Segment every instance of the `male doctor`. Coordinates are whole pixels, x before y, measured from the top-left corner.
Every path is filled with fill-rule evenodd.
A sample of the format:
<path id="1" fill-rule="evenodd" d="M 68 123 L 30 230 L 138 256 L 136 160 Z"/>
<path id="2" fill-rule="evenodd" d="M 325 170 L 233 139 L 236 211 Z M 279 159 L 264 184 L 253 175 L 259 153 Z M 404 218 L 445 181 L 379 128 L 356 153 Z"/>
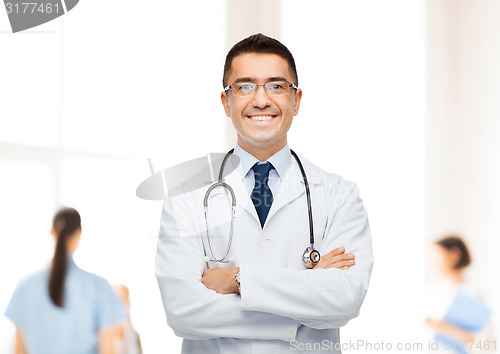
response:
<path id="1" fill-rule="evenodd" d="M 326 353 L 340 353 L 339 328 L 358 315 L 368 287 L 373 262 L 370 231 L 367 216 L 356 185 L 335 174 L 327 173 L 300 156 L 310 187 L 315 246 L 322 258 L 308 270 L 301 256 L 309 243 L 309 216 L 304 182 L 297 160 L 292 156 L 287 140 L 287 133 L 299 109 L 302 93 L 300 89 L 294 60 L 287 48 L 276 40 L 258 33 L 243 40 L 229 51 L 225 63 L 221 99 L 226 115 L 230 117 L 238 134 L 237 143 L 226 167 L 229 171 L 224 180 L 233 188 L 237 200 L 229 262 L 219 263 L 207 260 L 224 255 L 229 241 L 230 210 L 216 200 L 227 200 L 227 190 L 215 193 L 211 212 L 215 221 L 210 229 L 211 243 L 207 241 L 203 202 L 205 193 L 213 181 L 205 181 L 201 188 L 194 188 L 191 180 L 181 185 L 166 198 L 162 214 L 155 269 L 169 326 L 183 339 L 182 353 Z"/>

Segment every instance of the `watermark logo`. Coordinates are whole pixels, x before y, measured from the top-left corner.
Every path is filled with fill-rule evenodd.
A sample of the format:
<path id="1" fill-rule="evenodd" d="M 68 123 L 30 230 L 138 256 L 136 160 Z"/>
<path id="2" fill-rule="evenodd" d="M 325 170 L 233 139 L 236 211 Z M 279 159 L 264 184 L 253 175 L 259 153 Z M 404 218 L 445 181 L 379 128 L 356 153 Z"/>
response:
<path id="1" fill-rule="evenodd" d="M 5 6 L 13 33 L 23 31 L 43 24 L 53 20 L 63 15 L 75 7 L 79 1 L 79 0 L 26 0 L 4 0 Z"/>

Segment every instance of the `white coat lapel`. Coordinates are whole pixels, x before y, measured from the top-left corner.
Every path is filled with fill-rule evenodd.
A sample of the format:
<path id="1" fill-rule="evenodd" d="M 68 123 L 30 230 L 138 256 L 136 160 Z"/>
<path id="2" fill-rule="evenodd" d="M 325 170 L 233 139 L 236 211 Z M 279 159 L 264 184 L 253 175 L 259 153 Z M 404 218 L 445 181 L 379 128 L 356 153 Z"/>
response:
<path id="1" fill-rule="evenodd" d="M 293 157 L 292 164 L 279 189 L 277 195 L 274 200 L 266 220 L 266 223 L 282 208 L 301 196 L 305 193 L 305 184 L 297 162 Z M 301 157 L 302 163 L 304 166 L 310 188 L 314 185 L 321 184 L 321 180 L 318 176 L 318 172 L 315 167 L 310 166 L 309 162 Z M 310 198 L 315 198 L 312 194 Z"/>
<path id="2" fill-rule="evenodd" d="M 267 217 L 266 222 L 272 218 L 280 209 L 305 193 L 305 189 L 301 174 L 298 166 L 296 162 L 297 161 L 293 161 L 291 166 L 283 181 L 282 182 L 277 194 L 274 198 L 271 208 Z"/>
<path id="3" fill-rule="evenodd" d="M 226 175 L 225 181 L 232 187 L 235 194 L 236 200 L 236 204 L 251 215 L 252 215 L 255 220 L 260 224 L 259 218 L 256 211 L 255 207 L 244 185 L 239 172 L 237 168 L 236 170 L 227 176 Z M 237 215 L 239 210 L 236 210 Z"/>

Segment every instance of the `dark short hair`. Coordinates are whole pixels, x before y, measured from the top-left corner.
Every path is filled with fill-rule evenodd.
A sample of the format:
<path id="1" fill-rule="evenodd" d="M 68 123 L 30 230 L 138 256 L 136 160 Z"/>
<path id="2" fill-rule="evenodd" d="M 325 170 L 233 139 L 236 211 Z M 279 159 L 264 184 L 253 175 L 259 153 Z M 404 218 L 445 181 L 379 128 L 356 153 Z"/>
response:
<path id="1" fill-rule="evenodd" d="M 459 269 L 464 268 L 471 263 L 471 259 L 469 251 L 465 243 L 459 236 L 452 235 L 444 238 L 435 243 L 439 245 L 450 251 L 457 250 L 460 252 L 460 257 L 456 264 L 454 265 L 454 269 Z"/>
<path id="2" fill-rule="evenodd" d="M 230 75 L 232 62 L 235 57 L 242 54 L 248 53 L 271 54 L 275 54 L 283 58 L 287 61 L 294 85 L 295 83 L 298 87 L 298 77 L 294 58 L 288 48 L 276 39 L 266 36 L 261 33 L 259 33 L 246 38 L 235 44 L 227 54 L 224 67 L 223 79 L 222 83 L 225 88 L 228 84 L 228 79 Z"/>

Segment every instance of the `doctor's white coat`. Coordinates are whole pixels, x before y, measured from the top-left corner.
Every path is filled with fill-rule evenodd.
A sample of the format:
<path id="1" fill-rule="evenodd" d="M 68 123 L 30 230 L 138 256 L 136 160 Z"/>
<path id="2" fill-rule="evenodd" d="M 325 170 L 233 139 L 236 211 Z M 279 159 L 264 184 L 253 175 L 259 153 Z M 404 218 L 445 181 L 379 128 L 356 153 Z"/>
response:
<path id="1" fill-rule="evenodd" d="M 304 184 L 297 162 L 293 158 L 291 167 L 282 182 L 262 229 L 254 206 L 242 180 L 243 176 L 238 168 L 225 177 L 225 181 L 234 189 L 237 203 L 234 233 L 230 253 L 231 263 L 205 263 L 205 253 L 212 258 L 206 235 L 203 201 L 206 192 L 212 181 L 189 181 L 180 186 L 164 201 L 155 270 L 160 289 L 168 323 L 177 335 L 184 338 L 182 353 L 264 353 L 339 353 L 339 328 L 358 315 L 368 287 L 373 261 L 370 230 L 367 216 L 356 185 L 335 174 L 328 174 L 301 156 L 310 187 L 316 248 L 323 255 L 338 247 L 345 247 L 347 253 L 354 253 L 356 264 L 348 270 L 328 269 L 307 270 L 302 261 L 302 253 L 309 244 L 308 212 Z M 209 211 L 210 243 L 215 257 L 223 257 L 228 243 L 230 219 L 229 199 L 225 190 L 219 189 L 212 194 Z M 200 280 L 206 266 L 213 267 L 240 267 L 241 295 L 234 294 L 222 295 L 206 288 Z"/>

